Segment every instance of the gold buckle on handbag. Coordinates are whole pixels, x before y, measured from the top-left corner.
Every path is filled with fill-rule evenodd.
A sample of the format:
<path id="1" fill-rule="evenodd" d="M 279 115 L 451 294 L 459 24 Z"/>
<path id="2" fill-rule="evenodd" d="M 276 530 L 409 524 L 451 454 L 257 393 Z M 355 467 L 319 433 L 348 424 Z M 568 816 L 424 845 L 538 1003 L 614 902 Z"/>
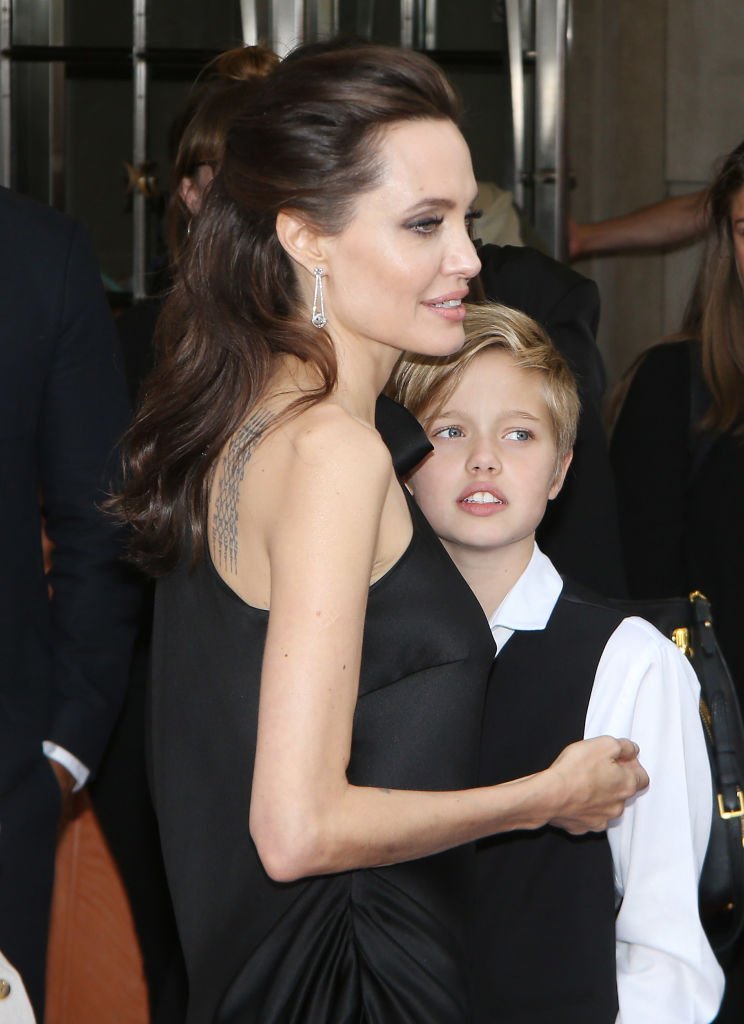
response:
<path id="1" fill-rule="evenodd" d="M 730 811 L 725 809 L 722 793 L 718 793 L 717 797 L 720 817 L 725 820 L 744 817 L 744 794 L 741 789 L 737 787 L 738 808 Z"/>
<path id="2" fill-rule="evenodd" d="M 693 655 L 693 650 L 690 641 L 689 631 L 687 627 L 678 627 L 673 630 L 671 638 L 681 652 L 686 656 L 691 659 Z"/>

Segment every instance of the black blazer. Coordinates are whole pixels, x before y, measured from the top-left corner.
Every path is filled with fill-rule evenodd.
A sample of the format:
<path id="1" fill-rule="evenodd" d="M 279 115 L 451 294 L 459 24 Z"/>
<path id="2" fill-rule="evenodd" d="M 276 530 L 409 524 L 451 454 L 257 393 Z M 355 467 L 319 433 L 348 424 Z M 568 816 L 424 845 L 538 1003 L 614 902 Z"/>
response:
<path id="1" fill-rule="evenodd" d="M 605 370 L 596 342 L 600 311 L 599 292 L 596 283 L 567 266 L 530 247 L 500 246 L 488 244 L 478 249 L 482 265 L 480 279 L 488 298 L 521 310 L 537 320 L 550 335 L 552 341 L 568 361 L 576 375 L 583 401 L 590 401 L 599 407 L 605 390 Z"/>
<path id="2" fill-rule="evenodd" d="M 119 533 L 98 508 L 115 466 L 115 441 L 128 422 L 129 406 L 118 356 L 115 330 L 85 233 L 73 220 L 0 188 L 0 614 L 0 802 L 39 754 L 46 738 L 66 748 L 93 771 L 97 766 L 124 694 L 139 587 L 121 564 Z M 40 499 L 46 510 L 48 535 L 55 544 L 53 573 L 47 579 L 42 568 Z"/>
<path id="3" fill-rule="evenodd" d="M 647 351 L 632 377 L 612 438 L 611 455 L 617 482 L 623 546 L 631 595 L 640 598 L 687 594 L 694 589 L 702 590 L 711 601 L 718 638 L 738 689 L 740 702 L 744 702 L 744 649 L 741 638 L 744 609 L 744 547 L 740 540 L 744 515 L 744 441 L 732 431 L 719 435 L 695 470 L 701 442 L 691 427 L 691 347 L 700 347 L 700 343 L 692 340 L 658 344 Z"/>

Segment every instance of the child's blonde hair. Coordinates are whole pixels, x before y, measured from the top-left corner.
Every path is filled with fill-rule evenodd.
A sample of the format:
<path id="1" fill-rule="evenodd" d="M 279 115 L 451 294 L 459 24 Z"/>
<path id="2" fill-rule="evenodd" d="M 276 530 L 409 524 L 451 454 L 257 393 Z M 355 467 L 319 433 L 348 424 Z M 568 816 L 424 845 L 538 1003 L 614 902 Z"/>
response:
<path id="1" fill-rule="evenodd" d="M 426 426 L 441 412 L 470 364 L 482 351 L 493 348 L 507 352 L 516 366 L 541 375 L 543 396 L 548 410 L 559 462 L 570 453 L 575 443 L 580 405 L 575 379 L 567 363 L 538 324 L 524 313 L 501 304 L 487 303 L 478 305 L 468 304 L 465 322 L 466 341 L 461 350 L 447 357 L 434 357 L 405 353 L 398 363 L 386 388 L 387 395 L 402 404 Z"/>

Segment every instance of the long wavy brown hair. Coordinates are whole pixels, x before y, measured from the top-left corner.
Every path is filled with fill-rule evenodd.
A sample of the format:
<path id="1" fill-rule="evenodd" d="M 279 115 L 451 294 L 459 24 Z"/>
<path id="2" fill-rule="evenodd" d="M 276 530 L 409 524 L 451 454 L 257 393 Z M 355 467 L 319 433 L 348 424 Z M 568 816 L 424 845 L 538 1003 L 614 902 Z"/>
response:
<path id="1" fill-rule="evenodd" d="M 701 429 L 744 437 L 744 284 L 737 266 L 731 217 L 733 201 L 744 186 L 744 141 L 727 156 L 708 190 L 705 205 L 708 227 L 704 253 L 680 328 L 661 342 L 693 341 L 700 344 L 703 374 L 712 402 L 696 426 Z M 609 403 L 607 419 L 610 430 L 614 425 L 636 370 L 647 354 L 645 350 L 633 362 L 623 375 Z"/>
<path id="2" fill-rule="evenodd" d="M 221 449 L 265 393 L 278 355 L 291 353 L 317 372 L 317 388 L 292 402 L 286 416 L 333 393 L 337 378 L 336 356 L 328 334 L 311 326 L 302 310 L 293 265 L 279 242 L 275 228 L 277 214 L 285 208 L 297 212 L 324 234 L 339 233 L 353 216 L 356 197 L 377 185 L 383 170 L 378 149 L 383 129 L 397 122 L 432 118 L 459 121 L 459 104 L 445 76 L 431 60 L 414 52 L 370 45 L 313 47 L 295 52 L 263 81 L 231 127 L 222 167 L 208 191 L 158 327 L 155 370 L 145 385 L 142 405 L 124 439 L 124 484 L 109 504 L 116 515 L 133 526 L 132 556 L 139 566 L 155 576 L 169 571 L 188 548 L 195 562 L 204 551 L 210 474 Z"/>
<path id="3" fill-rule="evenodd" d="M 737 266 L 731 217 L 733 201 L 744 188 L 744 141 L 729 154 L 709 189 L 706 201 L 709 221 L 705 255 L 678 336 L 697 339 L 702 343 L 702 363 L 705 380 L 712 397 L 712 403 L 702 420 L 702 427 L 723 433 L 732 431 L 739 436 L 744 435 L 744 284 Z"/>

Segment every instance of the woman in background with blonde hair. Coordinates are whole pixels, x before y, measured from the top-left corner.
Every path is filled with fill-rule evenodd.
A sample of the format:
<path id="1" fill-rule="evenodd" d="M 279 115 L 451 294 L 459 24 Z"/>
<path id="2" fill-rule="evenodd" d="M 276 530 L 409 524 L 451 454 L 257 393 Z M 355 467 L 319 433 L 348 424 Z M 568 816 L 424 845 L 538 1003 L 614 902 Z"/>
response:
<path id="1" fill-rule="evenodd" d="M 700 589 L 711 601 L 719 641 L 737 687 L 740 702 L 744 702 L 744 648 L 740 642 L 744 611 L 744 545 L 740 542 L 744 515 L 744 143 L 740 143 L 725 160 L 708 191 L 706 204 L 709 227 L 705 254 L 679 333 L 644 353 L 628 374 L 630 378 L 611 441 L 611 457 L 616 477 L 622 540 L 630 594 L 638 598 L 677 595 Z M 740 1022 L 744 1008 L 744 943 L 741 939 L 727 962 L 728 988 L 718 1022 Z"/>
<path id="2" fill-rule="evenodd" d="M 625 562 L 632 597 L 657 597 L 702 589 L 712 602 L 719 639 L 744 701 L 744 652 L 739 641 L 744 608 L 744 549 L 738 541 L 744 512 L 744 142 L 729 155 L 707 193 L 710 226 L 705 254 L 680 331 L 643 354 L 629 372 L 629 381 L 612 437 L 612 462 L 617 479 Z"/>

